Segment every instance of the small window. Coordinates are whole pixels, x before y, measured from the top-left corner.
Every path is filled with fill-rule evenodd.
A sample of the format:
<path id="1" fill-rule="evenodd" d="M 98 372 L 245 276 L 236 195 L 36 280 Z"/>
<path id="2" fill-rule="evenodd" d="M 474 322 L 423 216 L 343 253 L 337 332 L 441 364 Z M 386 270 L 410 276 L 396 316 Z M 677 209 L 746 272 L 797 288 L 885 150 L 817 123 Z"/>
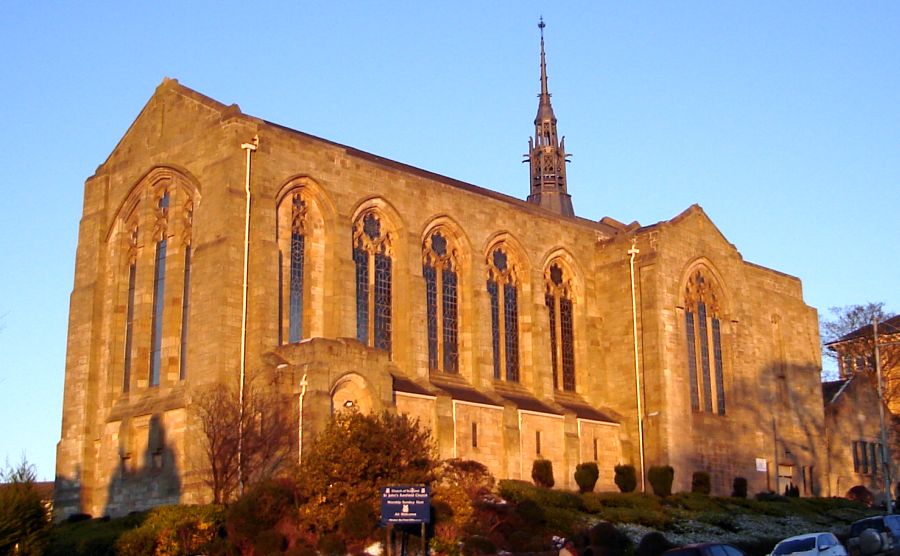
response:
<path id="1" fill-rule="evenodd" d="M 473 449 L 478 447 L 478 432 L 477 423 L 473 422 L 471 425 L 471 429 L 472 445 Z"/>
<path id="2" fill-rule="evenodd" d="M 541 434 L 540 430 L 535 432 L 535 437 L 536 453 L 537 455 L 541 455 Z"/>

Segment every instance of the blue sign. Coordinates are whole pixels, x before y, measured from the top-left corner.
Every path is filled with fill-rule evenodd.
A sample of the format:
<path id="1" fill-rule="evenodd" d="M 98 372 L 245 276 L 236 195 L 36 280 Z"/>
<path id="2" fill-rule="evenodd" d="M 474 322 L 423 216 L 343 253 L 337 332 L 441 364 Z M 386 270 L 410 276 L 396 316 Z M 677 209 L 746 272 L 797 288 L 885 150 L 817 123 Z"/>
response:
<path id="1" fill-rule="evenodd" d="M 381 520 L 383 524 L 398 524 L 427 523 L 430 519 L 430 496 L 429 487 L 425 485 L 394 485 L 381 488 Z"/>

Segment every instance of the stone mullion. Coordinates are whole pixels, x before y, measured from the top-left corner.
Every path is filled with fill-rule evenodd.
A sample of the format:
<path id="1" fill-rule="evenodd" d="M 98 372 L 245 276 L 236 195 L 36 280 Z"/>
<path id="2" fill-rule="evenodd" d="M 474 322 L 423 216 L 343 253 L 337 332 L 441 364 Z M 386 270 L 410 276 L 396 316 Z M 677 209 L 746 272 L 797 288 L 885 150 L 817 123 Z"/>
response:
<path id="1" fill-rule="evenodd" d="M 505 380 L 507 376 L 506 341 L 506 332 L 505 328 L 506 320 L 506 288 L 508 284 L 505 276 L 496 281 L 498 285 L 497 292 L 498 318 L 498 343 L 499 347 L 498 354 L 499 359 L 500 379 Z"/>
<path id="2" fill-rule="evenodd" d="M 555 328 L 552 332 L 555 336 L 556 340 L 555 344 L 556 358 L 557 364 L 554 372 L 557 373 L 558 387 L 563 390 L 565 389 L 565 377 L 562 340 L 562 328 L 560 304 L 560 296 L 558 290 L 552 294 L 553 300 L 553 309 L 555 317 Z"/>
<path id="3" fill-rule="evenodd" d="M 436 326 L 436 348 L 437 366 L 442 372 L 446 372 L 444 366 L 443 317 L 443 277 L 442 266 L 438 260 L 438 264 L 434 266 L 435 272 L 435 304 Z"/>
<path id="4" fill-rule="evenodd" d="M 367 298 L 368 316 L 366 325 L 367 327 L 367 343 L 369 347 L 375 346 L 375 322 L 376 318 L 375 313 L 375 277 L 376 273 L 375 262 L 375 249 L 367 248 L 368 266 L 367 270 L 368 272 L 368 293 Z"/>

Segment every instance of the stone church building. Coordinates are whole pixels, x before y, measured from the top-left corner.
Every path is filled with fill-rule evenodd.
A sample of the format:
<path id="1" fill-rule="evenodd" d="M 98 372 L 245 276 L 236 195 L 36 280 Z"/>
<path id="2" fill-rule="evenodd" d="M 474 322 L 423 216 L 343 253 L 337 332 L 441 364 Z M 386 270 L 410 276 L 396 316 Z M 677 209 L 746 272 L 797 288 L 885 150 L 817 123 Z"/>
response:
<path id="1" fill-rule="evenodd" d="M 573 471 L 580 462 L 597 461 L 601 473 L 597 490 L 614 490 L 613 466 L 629 462 L 639 471 L 665 463 L 675 468 L 675 490 L 689 490 L 693 471 L 709 471 L 715 494 L 729 494 L 734 477 L 747 477 L 751 493 L 797 484 L 804 495 L 827 494 L 817 311 L 804 304 L 800 279 L 746 261 L 697 204 L 669 220 L 647 226 L 577 217 L 567 187 L 565 149 L 550 100 L 542 38 L 540 93 L 534 136 L 529 143 L 530 182 L 522 187 L 522 200 L 264 121 L 165 78 L 111 154 L 85 183 L 69 321 L 62 430 L 57 455 L 57 511 L 115 515 L 163 503 L 209 501 L 203 440 L 191 407 L 200 390 L 218 382 L 237 387 L 252 374 L 269 373 L 292 401 L 298 448 L 312 441 L 331 413 L 344 407 L 409 413 L 431 429 L 440 456 L 479 460 L 498 478 L 529 479 L 534 459 L 552 460 L 557 487 L 574 488 Z"/>

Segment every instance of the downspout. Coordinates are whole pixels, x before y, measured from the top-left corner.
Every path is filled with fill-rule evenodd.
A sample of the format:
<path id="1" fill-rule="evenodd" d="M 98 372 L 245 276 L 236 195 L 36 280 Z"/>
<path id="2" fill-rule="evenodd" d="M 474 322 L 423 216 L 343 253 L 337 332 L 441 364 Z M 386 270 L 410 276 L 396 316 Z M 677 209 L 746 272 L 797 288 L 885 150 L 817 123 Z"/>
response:
<path id="1" fill-rule="evenodd" d="M 641 492 L 646 492 L 645 481 L 645 458 L 643 420 L 642 395 L 640 376 L 638 335 L 637 322 L 637 312 L 634 263 L 636 255 L 640 253 L 639 249 L 636 246 L 636 236 L 632 238 L 632 247 L 626 252 L 630 257 L 630 271 L 632 314 L 633 319 L 634 363 L 634 367 L 636 391 L 638 432 L 641 478 Z"/>
<path id="2" fill-rule="evenodd" d="M 257 150 L 259 139 L 257 134 L 251 143 L 243 143 L 240 148 L 246 151 L 245 198 L 245 217 L 242 290 L 242 310 L 240 354 L 239 401 L 239 423 L 238 456 L 240 491 L 242 494 L 245 480 L 243 451 L 244 419 L 245 408 L 244 398 L 246 367 L 246 342 L 248 295 L 248 271 L 249 249 L 250 215 L 251 200 L 250 191 L 251 163 L 251 153 Z"/>
<path id="3" fill-rule="evenodd" d="M 299 407 L 298 422 L 298 466 L 302 461 L 303 428 L 303 404 L 308 384 L 307 379 L 307 375 L 305 372 L 300 381 Z"/>

